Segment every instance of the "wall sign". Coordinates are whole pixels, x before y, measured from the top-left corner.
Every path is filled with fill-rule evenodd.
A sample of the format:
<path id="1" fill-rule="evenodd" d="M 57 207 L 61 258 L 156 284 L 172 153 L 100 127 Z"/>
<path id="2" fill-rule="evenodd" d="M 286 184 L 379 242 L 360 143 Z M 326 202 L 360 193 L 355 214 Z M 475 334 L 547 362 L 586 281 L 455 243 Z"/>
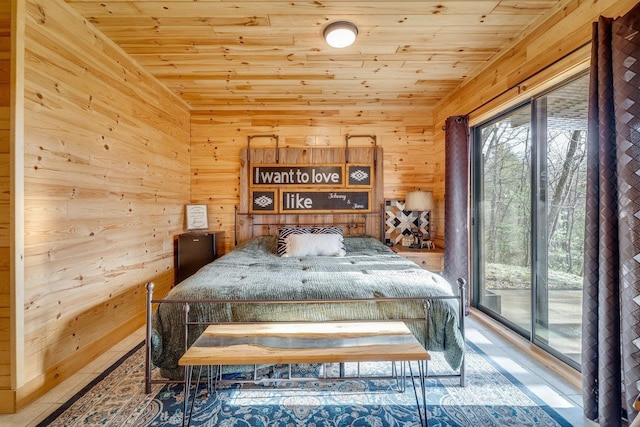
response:
<path id="1" fill-rule="evenodd" d="M 370 212 L 373 182 L 373 164 L 256 164 L 250 167 L 249 211 L 256 214 L 287 213 L 327 213 Z"/>
<path id="2" fill-rule="evenodd" d="M 188 204 L 185 209 L 186 211 L 186 225 L 188 230 L 206 229 L 208 228 L 207 205 L 205 204 Z"/>
<path id="3" fill-rule="evenodd" d="M 276 213 L 278 208 L 277 197 L 278 193 L 277 190 L 271 189 L 269 190 L 251 190 L 250 195 L 251 199 L 250 211 L 253 213 Z"/>
<path id="4" fill-rule="evenodd" d="M 299 186 L 325 186 L 340 187 L 344 186 L 344 165 L 311 165 L 299 166 L 293 165 L 289 166 L 277 165 L 256 165 L 251 167 L 251 186 L 272 186 L 276 185 L 280 186 L 284 185 Z"/>
<path id="5" fill-rule="evenodd" d="M 370 210 L 370 191 L 339 190 L 319 191 L 321 190 L 295 191 L 281 190 L 280 207 L 282 213 L 289 212 L 352 212 L 356 211 L 367 212 Z"/>
<path id="6" fill-rule="evenodd" d="M 372 185 L 371 165 L 358 165 L 349 164 L 347 167 L 347 187 L 371 187 Z"/>

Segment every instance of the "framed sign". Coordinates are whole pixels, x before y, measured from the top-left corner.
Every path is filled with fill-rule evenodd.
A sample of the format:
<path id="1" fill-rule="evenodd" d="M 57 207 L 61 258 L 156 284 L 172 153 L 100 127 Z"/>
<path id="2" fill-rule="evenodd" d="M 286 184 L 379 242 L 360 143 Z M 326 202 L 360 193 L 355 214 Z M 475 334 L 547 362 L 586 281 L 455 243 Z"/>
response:
<path id="1" fill-rule="evenodd" d="M 186 225 L 188 230 L 193 230 L 206 229 L 208 228 L 207 205 L 205 204 L 187 204 L 186 207 Z"/>
<path id="2" fill-rule="evenodd" d="M 253 187 L 266 186 L 303 186 L 316 187 L 320 186 L 329 187 L 344 187 L 344 165 L 280 165 L 261 164 L 251 167 L 250 185 Z"/>
<path id="3" fill-rule="evenodd" d="M 307 190 L 297 191 L 281 190 L 280 197 L 280 201 L 281 213 L 296 212 L 324 212 L 328 213 L 343 212 L 355 212 L 353 211 L 368 212 L 370 209 L 370 191 L 342 190 Z"/>
<path id="4" fill-rule="evenodd" d="M 347 167 L 347 187 L 372 187 L 373 181 L 371 171 L 372 173 L 372 166 L 367 164 L 368 165 L 349 164 Z"/>
<path id="5" fill-rule="evenodd" d="M 256 190 L 252 189 L 250 192 L 250 213 L 276 213 L 278 208 L 278 200 L 277 202 L 278 191 L 275 189 L 264 189 Z"/>

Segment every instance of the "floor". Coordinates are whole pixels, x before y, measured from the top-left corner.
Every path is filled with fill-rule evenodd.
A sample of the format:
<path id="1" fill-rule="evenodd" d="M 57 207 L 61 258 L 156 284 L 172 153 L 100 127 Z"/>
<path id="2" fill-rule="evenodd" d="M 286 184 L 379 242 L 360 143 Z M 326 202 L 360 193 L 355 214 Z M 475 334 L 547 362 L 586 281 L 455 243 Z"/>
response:
<path id="1" fill-rule="evenodd" d="M 111 350 L 105 353 L 55 388 L 16 414 L 0 415 L 0 427 L 28 427 L 36 425 L 73 396 L 96 377 L 117 361 L 130 350 L 145 339 L 145 328 L 141 328 L 134 333 L 114 346 Z"/>
<path id="2" fill-rule="evenodd" d="M 562 368 L 554 368 L 553 360 L 548 359 L 536 352 L 533 358 L 526 352 L 528 344 L 517 337 L 511 337 L 504 329 L 497 327 L 479 313 L 473 311 L 465 320 L 467 339 L 472 342 L 493 358 L 555 410 L 574 426 L 595 426 L 594 422 L 584 422 L 582 414 L 582 401 L 579 388 L 574 384 L 579 382 L 574 374 L 573 380 L 565 380 L 558 372 L 563 372 Z M 0 426 L 34 426 L 80 390 L 95 377 L 101 373 L 129 350 L 144 339 L 144 329 L 142 328 L 116 345 L 108 352 L 81 370 L 75 375 L 16 414 L 0 415 Z"/>
<path id="3" fill-rule="evenodd" d="M 539 397 L 543 401 L 555 410 L 574 426 L 597 427 L 597 423 L 584 419 L 582 411 L 582 399 L 580 386 L 581 378 L 579 373 L 531 344 L 518 335 L 512 332 L 481 313 L 473 311 L 465 320 L 467 340 L 475 344 Z"/>

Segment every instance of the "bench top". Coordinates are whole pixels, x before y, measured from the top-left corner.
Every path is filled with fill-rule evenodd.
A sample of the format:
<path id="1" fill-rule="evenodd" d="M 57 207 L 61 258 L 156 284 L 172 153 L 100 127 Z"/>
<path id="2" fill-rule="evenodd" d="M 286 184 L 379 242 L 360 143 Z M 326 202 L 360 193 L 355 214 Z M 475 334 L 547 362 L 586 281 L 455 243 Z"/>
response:
<path id="1" fill-rule="evenodd" d="M 308 363 L 328 363 L 351 362 L 428 360 L 431 356 L 416 339 L 404 322 L 399 321 L 373 322 L 333 322 L 265 323 L 219 324 L 209 325 L 202 334 L 179 360 L 180 366 L 205 365 L 234 365 Z"/>

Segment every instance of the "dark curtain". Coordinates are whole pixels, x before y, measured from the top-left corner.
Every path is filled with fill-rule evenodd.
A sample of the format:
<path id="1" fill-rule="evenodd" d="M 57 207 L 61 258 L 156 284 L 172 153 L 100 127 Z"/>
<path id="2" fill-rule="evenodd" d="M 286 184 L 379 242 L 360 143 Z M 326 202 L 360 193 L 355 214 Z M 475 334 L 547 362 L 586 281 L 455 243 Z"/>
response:
<path id="1" fill-rule="evenodd" d="M 468 251 L 469 239 L 468 227 L 469 171 L 469 137 L 468 116 L 454 116 L 447 119 L 445 125 L 445 229 L 444 270 L 443 275 L 454 285 L 459 277 L 468 282 L 469 270 L 469 255 Z"/>
<path id="2" fill-rule="evenodd" d="M 628 407 L 631 420 L 636 415 L 631 406 L 638 393 L 640 345 L 640 179 L 640 32 L 640 3 L 626 15 L 615 20 L 601 17 L 593 29 L 589 108 L 588 159 L 583 305 L 582 362 L 584 413 L 587 418 L 598 422 L 604 426 L 621 426 Z"/>

